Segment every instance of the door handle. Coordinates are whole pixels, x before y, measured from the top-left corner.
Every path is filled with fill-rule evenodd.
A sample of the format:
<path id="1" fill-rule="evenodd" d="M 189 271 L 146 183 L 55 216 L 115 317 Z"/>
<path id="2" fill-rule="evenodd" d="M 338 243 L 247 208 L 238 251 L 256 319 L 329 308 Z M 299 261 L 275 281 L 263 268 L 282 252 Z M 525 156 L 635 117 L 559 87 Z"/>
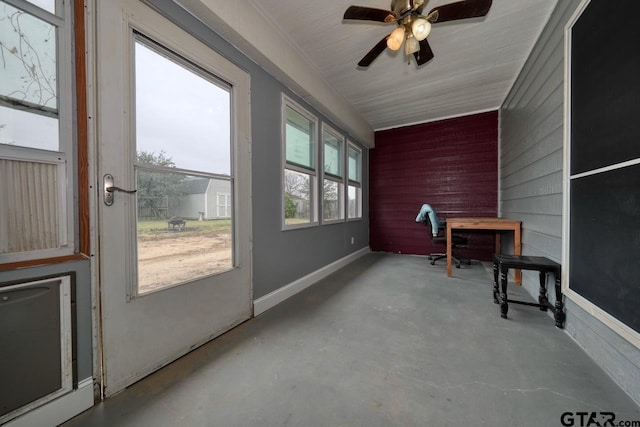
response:
<path id="1" fill-rule="evenodd" d="M 103 189 L 104 187 L 103 196 L 104 202 L 106 206 L 111 206 L 114 202 L 114 192 L 118 191 L 129 194 L 133 194 L 137 192 L 137 189 L 132 190 L 128 190 L 118 187 L 114 185 L 114 177 L 110 174 L 105 174 L 103 178 Z"/>

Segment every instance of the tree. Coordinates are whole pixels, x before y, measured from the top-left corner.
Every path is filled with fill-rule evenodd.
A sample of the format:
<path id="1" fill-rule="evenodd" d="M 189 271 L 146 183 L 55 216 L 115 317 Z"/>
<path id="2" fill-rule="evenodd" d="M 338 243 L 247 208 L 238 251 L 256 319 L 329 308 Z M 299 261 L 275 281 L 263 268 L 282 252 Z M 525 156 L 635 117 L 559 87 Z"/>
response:
<path id="1" fill-rule="evenodd" d="M 137 163 L 143 166 L 137 170 L 137 185 L 139 209 L 146 210 L 151 213 L 151 216 L 158 218 L 167 218 L 168 203 L 169 199 L 177 199 L 183 196 L 183 184 L 184 176 L 180 174 L 168 172 L 159 168 L 175 168 L 175 164 L 170 156 L 169 158 L 163 150 L 158 153 L 142 151 L 137 152 Z M 157 166 L 159 170 L 152 170 Z M 149 168 L 145 168 L 147 164 Z"/>
<path id="2" fill-rule="evenodd" d="M 285 218 L 295 218 L 297 214 L 304 214 L 304 208 L 302 213 L 298 211 L 298 208 L 300 201 L 302 205 L 308 205 L 310 198 L 310 192 L 311 188 L 310 183 L 311 178 L 307 175 L 289 170 L 285 170 L 284 182 L 285 214 Z"/>

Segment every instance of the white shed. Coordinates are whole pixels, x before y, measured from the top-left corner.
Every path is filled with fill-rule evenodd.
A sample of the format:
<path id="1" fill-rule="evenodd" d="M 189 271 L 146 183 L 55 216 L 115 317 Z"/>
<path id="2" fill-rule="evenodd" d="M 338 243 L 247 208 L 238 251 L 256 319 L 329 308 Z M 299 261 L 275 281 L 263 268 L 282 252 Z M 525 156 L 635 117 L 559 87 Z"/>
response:
<path id="1" fill-rule="evenodd" d="M 231 218 L 232 210 L 231 183 L 229 180 L 210 178 L 194 178 L 183 181 L 183 196 L 175 204 L 171 209 L 171 215 L 191 219 L 201 219 L 205 220 L 214 219 L 226 219 Z"/>

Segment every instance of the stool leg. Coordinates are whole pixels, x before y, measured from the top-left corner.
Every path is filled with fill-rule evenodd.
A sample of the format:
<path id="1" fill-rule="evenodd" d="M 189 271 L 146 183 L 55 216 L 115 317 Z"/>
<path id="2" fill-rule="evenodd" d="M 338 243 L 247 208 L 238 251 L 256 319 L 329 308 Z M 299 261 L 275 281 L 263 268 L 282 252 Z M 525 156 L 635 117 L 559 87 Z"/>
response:
<path id="1" fill-rule="evenodd" d="M 556 271 L 554 274 L 555 278 L 555 292 L 556 296 L 555 309 L 555 323 L 558 328 L 563 328 L 565 319 L 564 307 L 562 297 L 560 271 Z"/>
<path id="2" fill-rule="evenodd" d="M 547 297 L 547 291 L 546 286 L 547 276 L 546 272 L 540 271 L 539 274 L 539 279 L 540 283 L 538 303 L 540 304 L 540 311 L 546 311 L 549 303 Z"/>
<path id="3" fill-rule="evenodd" d="M 495 305 L 500 303 L 499 296 L 498 277 L 499 279 L 498 262 L 494 260 L 493 267 L 493 274 L 494 278 L 493 289 L 493 297 Z"/>
<path id="4" fill-rule="evenodd" d="M 508 308 L 507 289 L 507 284 L 508 268 L 500 264 L 500 271 L 501 293 L 501 317 L 506 319 L 507 317 Z"/>

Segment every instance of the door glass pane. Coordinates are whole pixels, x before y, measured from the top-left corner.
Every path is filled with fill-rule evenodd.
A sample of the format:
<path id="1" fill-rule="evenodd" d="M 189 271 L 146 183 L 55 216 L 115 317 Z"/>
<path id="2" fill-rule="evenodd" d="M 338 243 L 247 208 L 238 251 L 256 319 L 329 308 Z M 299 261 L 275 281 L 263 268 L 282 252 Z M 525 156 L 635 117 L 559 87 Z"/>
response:
<path id="1" fill-rule="evenodd" d="M 0 143 L 55 151 L 59 151 L 58 124 L 58 115 L 56 30 L 54 26 L 0 0 L 0 76 Z"/>
<path id="2" fill-rule="evenodd" d="M 173 59 L 169 59 L 170 53 L 160 52 L 138 41 L 135 46 L 136 64 L 136 142 L 137 150 L 151 153 L 165 152 L 177 168 L 229 175 L 231 162 L 230 115 L 230 88 L 222 85 L 209 75 L 207 79 Z"/>
<path id="3" fill-rule="evenodd" d="M 231 170 L 230 88 L 223 86 L 212 77 L 205 78 L 200 70 L 196 71 L 159 48 L 146 45 L 138 41 L 136 45 L 136 142 L 137 146 L 136 169 L 137 192 L 138 294 L 143 294 L 233 269 L 233 181 Z M 190 169 L 192 173 L 170 169 Z"/>

